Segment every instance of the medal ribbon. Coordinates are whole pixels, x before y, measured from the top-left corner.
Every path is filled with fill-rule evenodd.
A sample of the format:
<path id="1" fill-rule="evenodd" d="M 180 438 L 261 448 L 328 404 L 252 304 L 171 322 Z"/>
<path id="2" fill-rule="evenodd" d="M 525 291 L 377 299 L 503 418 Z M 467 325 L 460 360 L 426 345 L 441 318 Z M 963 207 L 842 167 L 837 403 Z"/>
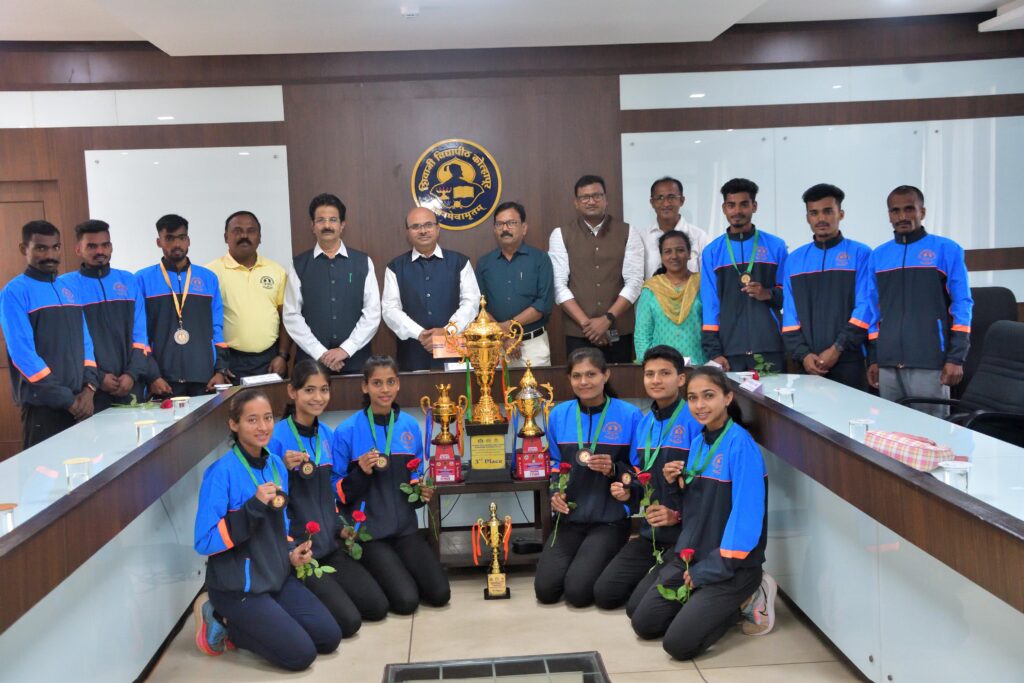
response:
<path id="1" fill-rule="evenodd" d="M 260 485 L 255 475 L 246 458 L 236 443 L 233 447 L 233 452 L 246 470 L 257 489 Z M 276 465 L 274 464 L 273 459 L 268 457 L 272 472 L 272 478 L 275 485 L 280 489 L 281 485 L 281 479 L 277 471 Z"/>
<path id="2" fill-rule="evenodd" d="M 288 416 L 287 422 L 301 452 L 308 454 L 308 452 L 303 443 L 302 439 L 299 434 L 292 416 Z M 321 454 L 321 441 L 319 431 L 317 427 L 315 438 L 315 454 L 314 463 L 319 467 Z"/>
<path id="3" fill-rule="evenodd" d="M 171 293 L 175 308 L 177 313 L 179 324 L 179 329 L 183 329 L 183 309 L 189 290 L 191 279 L 191 262 L 186 273 L 186 282 L 182 291 L 182 296 L 179 303 L 177 295 L 171 284 L 168 272 L 162 260 L 160 263 L 160 268 L 166 283 Z M 179 280 L 180 287 L 180 272 L 178 272 Z"/>
<path id="4" fill-rule="evenodd" d="M 393 432 L 393 428 L 395 420 L 395 411 L 391 409 L 385 437 L 386 441 L 386 447 L 384 453 L 385 456 L 390 456 Z M 371 437 L 375 448 L 377 447 L 377 437 L 373 417 L 372 408 L 368 407 L 366 413 L 370 430 Z"/>
<path id="5" fill-rule="evenodd" d="M 754 236 L 750 259 L 747 266 L 745 273 L 749 275 L 751 272 L 756 258 L 759 235 L 759 232 L 755 229 Z M 735 270 L 740 274 L 740 269 L 737 264 L 731 244 L 732 240 L 726 234 L 726 243 L 731 262 Z"/>
<path id="6" fill-rule="evenodd" d="M 649 428 L 644 449 L 644 464 L 643 471 L 649 471 L 656 461 L 662 447 L 665 441 L 665 434 L 668 428 L 674 424 L 685 402 L 681 398 L 668 421 L 664 425 L 659 436 L 659 441 L 657 447 L 652 453 L 650 449 L 651 445 L 651 438 L 653 431 L 653 426 L 659 421 L 653 418 Z"/>
<path id="7" fill-rule="evenodd" d="M 589 450 L 593 453 L 595 452 L 599 437 L 604 424 L 607 412 L 611 399 L 606 397 L 604 406 L 601 412 L 596 431 L 593 434 L 593 440 L 590 445 Z M 578 446 L 580 450 L 584 448 L 580 406 L 579 401 L 577 401 L 576 408 L 576 421 L 578 440 Z"/>
<path id="8" fill-rule="evenodd" d="M 729 418 L 722 432 L 707 451 L 703 451 L 700 459 L 696 467 L 685 469 L 686 476 L 685 483 L 688 484 L 693 480 L 695 476 L 702 474 L 708 463 L 717 451 L 723 439 L 733 424 L 732 418 Z"/>

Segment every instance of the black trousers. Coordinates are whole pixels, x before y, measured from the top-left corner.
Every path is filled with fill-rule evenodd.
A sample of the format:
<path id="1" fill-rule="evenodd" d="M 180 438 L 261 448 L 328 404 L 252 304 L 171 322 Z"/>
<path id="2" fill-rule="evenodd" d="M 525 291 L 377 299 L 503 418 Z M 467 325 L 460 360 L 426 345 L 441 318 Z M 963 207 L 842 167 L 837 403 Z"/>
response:
<path id="1" fill-rule="evenodd" d="M 206 382 L 172 381 L 167 381 L 171 389 L 171 393 L 163 398 L 186 396 L 190 397 L 203 395 L 207 393 Z"/>
<path id="2" fill-rule="evenodd" d="M 619 341 L 606 346 L 597 346 L 593 344 L 585 337 L 565 336 L 566 356 L 579 348 L 596 348 L 602 351 L 608 363 L 632 363 L 634 358 L 633 334 L 620 335 Z"/>
<path id="3" fill-rule="evenodd" d="M 249 650 L 265 658 L 274 665 L 292 671 L 300 671 L 309 667 L 318 653 L 324 654 L 336 651 L 341 639 L 340 628 L 326 608 L 294 575 L 289 575 L 279 591 L 273 593 L 251 594 L 209 590 L 209 599 L 217 614 L 225 619 L 229 637 L 236 646 Z"/>
<path id="4" fill-rule="evenodd" d="M 228 366 L 235 379 L 236 385 L 244 377 L 266 374 L 270 363 L 277 354 L 277 341 L 268 348 L 260 352 L 246 352 L 228 348 Z"/>
<path id="5" fill-rule="evenodd" d="M 674 658 L 681 660 L 692 659 L 706 650 L 720 638 L 741 619 L 740 607 L 756 590 L 762 578 L 761 567 L 740 569 L 730 579 L 696 588 L 685 604 L 663 598 L 657 590 L 658 583 L 674 589 L 682 585 L 685 565 L 676 557 L 641 582 L 646 587 L 631 618 L 632 628 L 641 639 L 663 638 L 663 649 Z"/>
<path id="6" fill-rule="evenodd" d="M 333 553 L 318 560 L 321 565 L 328 565 L 336 569 L 335 573 L 325 574 L 320 578 L 312 577 L 306 579 L 306 585 L 328 609 L 341 628 L 343 637 L 347 638 L 355 634 L 359 629 L 363 619 L 370 621 L 379 621 L 386 617 L 388 609 L 388 600 L 369 572 L 359 561 L 353 560 L 343 548 L 339 548 Z"/>
<path id="7" fill-rule="evenodd" d="M 451 592 L 448 579 L 437 555 L 420 533 L 416 532 L 407 536 L 371 541 L 362 544 L 363 550 L 361 562 L 386 596 L 390 610 L 401 615 L 413 614 L 421 600 L 430 606 L 439 607 L 446 605 L 450 601 Z"/>
<path id="8" fill-rule="evenodd" d="M 868 391 L 868 386 L 866 372 L 866 365 L 864 359 L 857 361 L 839 361 L 826 375 L 827 378 L 862 391 Z"/>
<path id="9" fill-rule="evenodd" d="M 753 355 L 741 354 L 742 355 L 726 356 L 732 372 L 751 371 L 755 369 L 756 362 Z M 781 352 L 765 352 L 760 354 L 766 363 L 772 363 L 772 371 L 778 373 L 785 373 L 787 369 L 785 355 Z"/>
<path id="10" fill-rule="evenodd" d="M 638 586 L 645 577 L 657 573 L 651 571 L 656 562 L 651 541 L 641 536 L 637 536 L 627 542 L 604 568 L 594 586 L 594 603 L 601 609 L 617 609 L 626 604 L 627 616 L 631 616 L 643 593 Z M 666 559 L 671 555 L 672 543 L 659 543 L 657 547 Z"/>
<path id="11" fill-rule="evenodd" d="M 65 409 L 56 409 L 44 406 L 22 405 L 21 410 L 23 433 L 23 451 L 63 431 L 76 423 L 74 417 Z"/>
<path id="12" fill-rule="evenodd" d="M 553 547 L 550 538 L 545 543 L 537 565 L 535 577 L 535 594 L 538 601 L 545 604 L 557 603 L 563 596 L 568 604 L 574 607 L 586 607 L 594 603 L 595 584 L 602 571 L 627 540 L 630 529 L 629 519 L 625 519 L 612 523 L 573 523 L 564 518 L 560 521 Z"/>

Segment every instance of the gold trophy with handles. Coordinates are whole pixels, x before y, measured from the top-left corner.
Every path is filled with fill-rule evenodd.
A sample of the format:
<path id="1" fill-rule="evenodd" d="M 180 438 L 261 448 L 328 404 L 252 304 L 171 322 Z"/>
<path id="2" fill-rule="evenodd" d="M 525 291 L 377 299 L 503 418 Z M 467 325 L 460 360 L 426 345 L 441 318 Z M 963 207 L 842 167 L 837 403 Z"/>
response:
<path id="1" fill-rule="evenodd" d="M 480 517 L 472 528 L 472 545 L 474 565 L 479 565 L 478 559 L 481 554 L 481 541 L 491 549 L 492 558 L 487 580 L 487 586 L 484 590 L 484 597 L 489 600 L 510 598 L 510 590 L 507 584 L 506 574 L 502 571 L 499 559 L 499 549 L 503 547 L 504 561 L 508 561 L 508 545 L 512 527 L 512 520 L 510 515 L 505 516 L 503 529 L 497 515 L 496 503 L 491 502 L 489 506 L 490 517 L 487 523 Z"/>
<path id="2" fill-rule="evenodd" d="M 524 439 L 522 448 L 516 451 L 514 474 L 516 479 L 547 479 L 550 475 L 550 458 L 541 438 L 546 433 L 536 424 L 536 419 L 542 412 L 546 418 L 554 404 L 553 389 L 550 383 L 539 384 L 532 372 L 531 363 L 527 361 L 526 370 L 517 387 L 509 387 L 506 392 L 505 401 L 510 410 L 522 416 L 524 423 L 515 436 Z M 547 397 L 542 393 L 541 389 L 547 390 Z"/>
<path id="3" fill-rule="evenodd" d="M 459 402 L 452 401 L 449 394 L 451 387 L 450 383 L 435 385 L 439 393 L 438 400 L 432 404 L 429 396 L 421 397 L 420 405 L 423 412 L 431 418 L 424 428 L 429 432 L 433 431 L 433 422 L 441 425 L 441 431 L 430 441 L 435 447 L 433 456 L 429 453 L 425 454 L 429 461 L 429 475 L 436 483 L 458 483 L 462 481 L 462 461 L 455 453 L 456 436 L 451 433 L 450 425 L 454 422 L 458 425 L 462 422 L 468 402 L 465 396 L 459 396 Z"/>

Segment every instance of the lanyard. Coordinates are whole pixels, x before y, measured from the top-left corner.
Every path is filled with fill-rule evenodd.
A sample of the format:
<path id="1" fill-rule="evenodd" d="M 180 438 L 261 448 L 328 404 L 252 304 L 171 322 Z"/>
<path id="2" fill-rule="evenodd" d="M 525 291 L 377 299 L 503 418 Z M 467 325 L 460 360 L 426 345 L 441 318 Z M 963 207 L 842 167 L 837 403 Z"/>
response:
<path id="1" fill-rule="evenodd" d="M 750 259 L 745 272 L 748 276 L 752 269 L 756 258 L 759 235 L 759 232 L 755 229 L 754 236 Z M 741 271 L 737 264 L 731 243 L 732 242 L 727 233 L 726 238 L 727 249 L 729 253 L 731 261 L 738 274 Z"/>
<path id="2" fill-rule="evenodd" d="M 391 409 L 385 438 L 386 440 L 386 446 L 383 454 L 390 457 L 393 432 L 393 428 L 395 419 L 395 411 Z M 372 408 L 368 407 L 366 412 L 372 440 L 376 449 L 377 446 L 377 437 L 374 424 Z"/>
<path id="3" fill-rule="evenodd" d="M 254 473 L 247 460 L 240 450 L 237 444 L 233 448 L 233 452 L 246 470 L 255 486 L 258 488 L 260 484 L 257 480 Z M 273 483 L 279 488 L 281 487 L 281 480 L 276 467 L 272 459 L 268 457 L 272 472 Z"/>
<path id="4" fill-rule="evenodd" d="M 292 417 L 288 416 L 287 422 L 301 452 L 308 453 L 299 434 L 296 426 Z M 320 463 L 321 449 L 321 441 L 318 427 L 315 436 L 315 453 L 314 462 L 318 467 Z"/>
<path id="5" fill-rule="evenodd" d="M 707 466 L 709 461 L 716 453 L 723 439 L 733 424 L 732 418 L 729 418 L 722 432 L 707 451 L 703 451 L 696 467 L 686 470 L 687 477 L 684 483 L 688 484 L 692 481 L 694 477 L 701 474 Z"/>
<path id="6" fill-rule="evenodd" d="M 166 283 L 171 293 L 174 304 L 178 317 L 179 327 L 183 326 L 183 310 L 190 286 L 191 278 L 191 262 L 186 273 L 186 281 L 180 302 L 179 301 L 176 293 L 171 284 L 167 269 L 161 260 L 160 268 Z M 180 288 L 180 271 L 177 274 Z"/>
<path id="7" fill-rule="evenodd" d="M 647 434 L 646 441 L 644 448 L 644 471 L 649 471 L 656 461 L 665 440 L 664 438 L 666 430 L 674 424 L 685 402 L 681 398 L 667 423 L 664 423 L 659 438 L 657 447 L 652 453 L 650 449 L 651 445 L 651 438 L 654 425 L 659 420 L 653 419 Z"/>
<path id="8" fill-rule="evenodd" d="M 601 412 L 597 428 L 593 435 L 593 440 L 590 445 L 589 449 L 592 453 L 595 451 L 611 400 L 611 398 L 606 397 L 605 403 Z M 584 447 L 580 406 L 577 400 L 576 421 L 578 441 L 578 447 L 583 450 Z"/>

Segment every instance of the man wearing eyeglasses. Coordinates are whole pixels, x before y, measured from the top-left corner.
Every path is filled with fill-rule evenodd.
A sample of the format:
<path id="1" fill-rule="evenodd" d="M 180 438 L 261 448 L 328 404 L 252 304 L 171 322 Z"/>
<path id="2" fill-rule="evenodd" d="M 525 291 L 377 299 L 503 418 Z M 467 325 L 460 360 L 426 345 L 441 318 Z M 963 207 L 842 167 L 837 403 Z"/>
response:
<path id="1" fill-rule="evenodd" d="M 406 219 L 406 237 L 413 249 L 391 260 L 385 270 L 382 304 L 384 321 L 398 338 L 397 360 L 401 371 L 443 369 L 444 360 L 433 358 L 433 340 L 436 335 L 444 336 L 444 327 L 452 320 L 461 332 L 474 318 L 479 310 L 480 291 L 469 258 L 460 253 L 441 249 L 438 243 L 440 228 L 435 214 L 429 208 L 419 207 L 408 212 Z"/>
<path id="2" fill-rule="evenodd" d="M 296 362 L 309 358 L 316 359 L 335 373 L 352 374 L 360 372 L 371 351 L 370 343 L 380 324 L 381 304 L 372 261 L 366 253 L 346 247 L 341 238 L 345 229 L 346 207 L 336 195 L 320 194 L 312 199 L 309 208 L 312 230 L 318 242 L 315 247 L 295 257 L 288 273 L 283 315 L 285 327 L 298 348 Z"/>
<path id="3" fill-rule="evenodd" d="M 546 253 L 523 242 L 528 230 L 525 208 L 517 202 L 505 202 L 498 206 L 494 215 L 494 232 L 499 248 L 484 255 L 477 262 L 476 275 L 482 294 L 486 297 L 488 310 L 506 331 L 513 320 L 518 321 L 524 328 L 522 344 L 511 352 L 513 359 L 510 365 L 522 368 L 528 360 L 533 367 L 550 365 L 550 346 L 545 327 L 550 316 L 554 298 L 552 263 Z"/>
<path id="4" fill-rule="evenodd" d="M 564 313 L 566 354 L 583 347 L 601 348 L 607 361 L 613 363 L 630 363 L 633 358 L 634 304 L 642 289 L 644 269 L 644 247 L 640 235 L 627 224 L 616 219 L 607 213 L 607 199 L 604 179 L 594 175 L 584 175 L 574 184 L 576 219 L 552 231 L 549 243 L 549 254 L 553 265 L 555 298 Z"/>
<path id="5" fill-rule="evenodd" d="M 701 254 L 709 239 L 708 233 L 700 228 L 686 221 L 679 212 L 686 201 L 681 181 L 667 176 L 657 180 L 652 184 L 650 192 L 650 203 L 656 215 L 656 223 L 640 234 L 644 244 L 645 258 L 644 280 L 650 279 L 662 264 L 658 244 L 660 236 L 672 230 L 683 232 L 689 239 L 692 247 L 687 269 L 692 273 L 699 272 Z"/>

